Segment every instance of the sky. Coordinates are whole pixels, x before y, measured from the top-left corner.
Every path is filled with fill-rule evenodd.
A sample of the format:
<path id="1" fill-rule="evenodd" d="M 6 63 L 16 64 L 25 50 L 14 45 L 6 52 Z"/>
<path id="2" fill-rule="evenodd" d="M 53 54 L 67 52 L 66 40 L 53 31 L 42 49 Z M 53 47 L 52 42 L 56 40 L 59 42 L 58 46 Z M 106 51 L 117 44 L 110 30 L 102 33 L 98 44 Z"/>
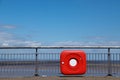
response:
<path id="1" fill-rule="evenodd" d="M 77 45 L 81 46 L 85 45 L 89 46 L 94 45 L 102 46 L 106 45 L 111 46 L 120 46 L 120 0 L 0 0 L 0 46 L 42 46 L 46 45 L 59 46 Z"/>

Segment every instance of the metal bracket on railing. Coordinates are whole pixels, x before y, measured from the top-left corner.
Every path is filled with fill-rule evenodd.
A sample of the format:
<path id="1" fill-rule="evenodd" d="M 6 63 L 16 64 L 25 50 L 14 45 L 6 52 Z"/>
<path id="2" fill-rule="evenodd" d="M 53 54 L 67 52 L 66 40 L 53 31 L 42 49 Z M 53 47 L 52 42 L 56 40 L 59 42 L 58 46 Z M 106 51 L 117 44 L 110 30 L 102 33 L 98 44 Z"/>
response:
<path id="1" fill-rule="evenodd" d="M 110 48 L 108 48 L 108 75 L 106 76 L 112 76 L 112 68 L 111 61 L 111 57 Z"/>
<path id="2" fill-rule="evenodd" d="M 38 73 L 38 48 L 36 48 L 35 59 L 35 72 L 34 76 L 39 76 Z"/>

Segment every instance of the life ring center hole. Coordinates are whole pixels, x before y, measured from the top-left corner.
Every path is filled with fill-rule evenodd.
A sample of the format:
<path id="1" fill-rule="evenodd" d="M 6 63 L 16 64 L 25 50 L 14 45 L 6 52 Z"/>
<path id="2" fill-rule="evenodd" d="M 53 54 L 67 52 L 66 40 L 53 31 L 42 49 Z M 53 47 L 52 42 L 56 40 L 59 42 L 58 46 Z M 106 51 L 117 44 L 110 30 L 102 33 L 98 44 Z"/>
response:
<path id="1" fill-rule="evenodd" d="M 77 60 L 75 59 L 70 59 L 69 64 L 71 65 L 69 66 L 75 67 L 77 64 Z"/>

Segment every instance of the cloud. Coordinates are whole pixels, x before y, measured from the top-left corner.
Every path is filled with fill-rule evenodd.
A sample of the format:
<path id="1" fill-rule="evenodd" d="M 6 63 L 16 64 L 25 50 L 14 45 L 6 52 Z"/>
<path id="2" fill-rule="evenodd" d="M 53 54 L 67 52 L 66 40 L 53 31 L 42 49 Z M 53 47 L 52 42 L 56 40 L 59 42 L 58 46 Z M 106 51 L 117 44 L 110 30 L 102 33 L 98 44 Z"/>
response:
<path id="1" fill-rule="evenodd" d="M 71 41 L 65 41 L 61 42 L 55 42 L 51 44 L 53 45 L 55 45 L 58 46 L 56 45 L 61 46 L 79 46 L 83 44 L 83 42 Z"/>
<path id="2" fill-rule="evenodd" d="M 6 41 L 0 46 L 10 46 L 23 47 L 36 47 L 41 45 L 41 43 L 40 42 L 30 41 L 17 40 L 8 40 L 10 41 Z"/>
<path id="3" fill-rule="evenodd" d="M 12 34 L 5 32 L 0 32 L 0 46 L 2 47 L 15 46 L 19 46 L 23 47 L 21 46 L 26 47 L 24 46 L 32 47 L 36 47 L 41 45 L 41 42 L 31 41 L 20 39 L 16 39 L 13 34 Z"/>
<path id="4" fill-rule="evenodd" d="M 120 46 L 120 41 L 80 41 L 82 42 L 78 41 L 66 41 L 62 42 L 55 42 L 49 45 L 60 46 Z"/>
<path id="5" fill-rule="evenodd" d="M 87 36 L 82 38 L 93 40 L 94 39 L 98 40 L 103 39 L 107 39 L 109 37 L 107 36 L 108 37 L 104 36 Z"/>
<path id="6" fill-rule="evenodd" d="M 33 47 L 42 46 L 40 45 L 45 46 L 120 46 L 120 41 L 105 41 L 101 39 L 100 40 L 90 41 L 92 40 L 86 41 L 64 41 L 58 42 L 46 43 L 48 42 L 42 43 L 37 41 L 25 40 L 21 38 L 16 38 L 16 35 L 10 33 L 4 32 L 0 32 L 0 46 L 3 47 L 7 46 L 5 47 L 10 46 L 17 46 L 21 47 L 19 46 L 23 47 L 28 46 L 29 47 Z"/>
<path id="7" fill-rule="evenodd" d="M 14 37 L 13 36 L 13 35 L 5 32 L 0 32 L 0 41 L 8 40 Z"/>
<path id="8" fill-rule="evenodd" d="M 2 31 L 1 29 L 0 36 L 0 46 L 3 47 L 13 46 L 17 46 L 21 47 L 19 46 L 23 47 L 27 46 L 30 47 L 34 47 L 41 46 L 41 42 L 34 41 L 26 40 L 26 38 L 20 37 L 17 35 L 13 34 L 3 31 L 5 29 L 11 29 L 16 28 L 16 26 L 8 25 L 0 25 L 0 28 L 4 29 Z M 28 37 L 27 35 L 26 37 Z"/>
<path id="9" fill-rule="evenodd" d="M 9 29 L 13 29 L 17 27 L 16 26 L 10 25 L 0 25 L 1 28 Z"/>

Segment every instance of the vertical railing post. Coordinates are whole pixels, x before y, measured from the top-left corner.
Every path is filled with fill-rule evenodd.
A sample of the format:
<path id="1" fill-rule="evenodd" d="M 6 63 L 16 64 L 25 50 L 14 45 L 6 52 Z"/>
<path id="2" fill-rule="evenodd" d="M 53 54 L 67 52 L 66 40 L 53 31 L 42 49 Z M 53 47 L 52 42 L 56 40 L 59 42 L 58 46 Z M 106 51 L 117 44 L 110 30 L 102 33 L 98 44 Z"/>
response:
<path id="1" fill-rule="evenodd" d="M 106 76 L 112 76 L 112 68 L 111 61 L 111 57 L 110 48 L 108 48 L 108 75 Z"/>
<path id="2" fill-rule="evenodd" d="M 36 48 L 35 59 L 35 74 L 33 75 L 38 76 L 39 76 L 38 73 L 38 48 Z"/>

